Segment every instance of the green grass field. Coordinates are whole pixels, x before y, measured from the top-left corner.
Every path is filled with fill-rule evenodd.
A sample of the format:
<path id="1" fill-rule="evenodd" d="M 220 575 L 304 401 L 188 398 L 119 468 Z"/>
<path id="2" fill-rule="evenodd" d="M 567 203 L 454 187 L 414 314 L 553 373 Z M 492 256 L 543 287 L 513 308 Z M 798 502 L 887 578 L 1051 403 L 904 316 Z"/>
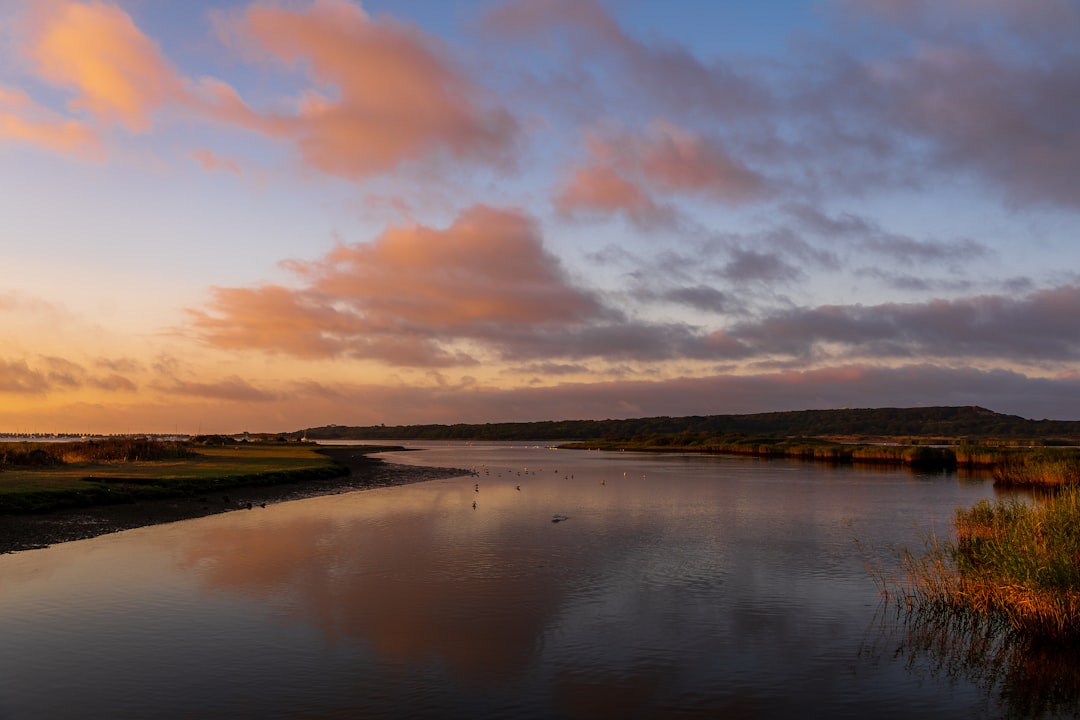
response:
<path id="1" fill-rule="evenodd" d="M 27 512 L 205 493 L 240 486 L 254 486 L 335 477 L 346 471 L 310 445 L 238 444 L 219 447 L 192 448 L 188 457 L 153 461 L 73 462 L 50 466 L 8 466 L 0 474 L 0 513 Z"/>

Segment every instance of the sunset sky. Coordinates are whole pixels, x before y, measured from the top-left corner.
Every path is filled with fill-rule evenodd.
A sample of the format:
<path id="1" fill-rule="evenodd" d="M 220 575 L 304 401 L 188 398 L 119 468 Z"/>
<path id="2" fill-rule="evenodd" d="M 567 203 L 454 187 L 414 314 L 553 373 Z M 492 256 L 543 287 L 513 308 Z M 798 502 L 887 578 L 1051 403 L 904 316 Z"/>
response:
<path id="1" fill-rule="evenodd" d="M 1075 0 L 462 0 L 102 1 L 0 0 L 0 432 L 220 432 L 292 430 L 315 425 L 489 422 L 734 413 L 823 408 L 974 404 L 1031 418 L 1080 419 L 1080 3 Z"/>

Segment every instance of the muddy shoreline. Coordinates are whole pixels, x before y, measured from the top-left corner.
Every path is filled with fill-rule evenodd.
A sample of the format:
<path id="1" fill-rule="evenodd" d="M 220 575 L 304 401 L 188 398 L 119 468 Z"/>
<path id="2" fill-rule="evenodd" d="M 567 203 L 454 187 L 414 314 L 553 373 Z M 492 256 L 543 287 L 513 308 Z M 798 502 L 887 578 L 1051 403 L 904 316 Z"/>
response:
<path id="1" fill-rule="evenodd" d="M 172 522 L 232 511 L 258 511 L 280 502 L 468 475 L 469 471 L 461 469 L 408 466 L 391 463 L 366 456 L 361 449 L 354 447 L 328 447 L 320 450 L 348 471 L 334 478 L 256 487 L 237 487 L 224 491 L 192 496 L 19 515 L 0 515 L 0 554 L 42 548 L 59 543 L 89 538 L 129 529 Z"/>

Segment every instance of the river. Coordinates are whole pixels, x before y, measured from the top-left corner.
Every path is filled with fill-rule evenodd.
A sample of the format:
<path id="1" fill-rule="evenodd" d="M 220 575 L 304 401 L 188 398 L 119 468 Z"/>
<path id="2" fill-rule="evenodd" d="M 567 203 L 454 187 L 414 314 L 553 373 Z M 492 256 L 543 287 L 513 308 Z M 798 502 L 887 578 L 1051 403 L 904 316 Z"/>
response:
<path id="1" fill-rule="evenodd" d="M 407 443 L 418 451 L 384 455 L 391 462 L 471 468 L 473 476 L 310 499 L 129 531 L 0 557 L 0 719 L 108 717 L 413 718 L 787 717 L 918 718 L 1072 716 L 1069 702 L 1017 696 L 1006 672 L 984 673 L 918 639 L 879 594 L 866 562 L 891 564 L 897 546 L 919 547 L 932 531 L 947 539 L 954 510 L 995 495 L 990 481 L 937 473 L 731 457 L 556 450 L 537 443 Z"/>

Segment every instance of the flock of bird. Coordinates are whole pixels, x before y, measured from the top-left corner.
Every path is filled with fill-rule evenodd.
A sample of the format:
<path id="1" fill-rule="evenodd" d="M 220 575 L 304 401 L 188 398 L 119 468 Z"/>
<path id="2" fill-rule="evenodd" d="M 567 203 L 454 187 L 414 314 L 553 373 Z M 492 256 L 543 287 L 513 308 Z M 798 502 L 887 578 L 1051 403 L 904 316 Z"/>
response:
<path id="1" fill-rule="evenodd" d="M 484 475 L 489 477 L 490 471 L 485 464 L 478 467 L 470 468 L 470 474 L 474 476 Z M 556 523 L 562 522 L 569 519 L 569 516 L 559 513 L 552 514 L 551 522 Z M 539 475 L 539 470 L 530 471 L 526 465 L 521 471 L 517 471 L 517 476 L 527 475 Z M 564 479 L 574 479 L 573 473 L 564 473 Z M 474 482 L 474 492 L 479 494 L 479 482 Z M 477 500 L 472 500 L 472 507 L 475 511 L 478 507 Z M 522 490 L 520 483 L 515 486 L 516 491 L 520 492 Z M 606 485 L 606 480 L 602 478 L 599 483 L 601 485 Z M 502 472 L 498 471 L 496 477 L 502 477 Z M 627 477 L 628 473 L 624 470 L 623 477 Z M 558 469 L 554 469 L 554 474 L 559 474 Z M 642 478 L 646 477 L 644 472 Z"/>

